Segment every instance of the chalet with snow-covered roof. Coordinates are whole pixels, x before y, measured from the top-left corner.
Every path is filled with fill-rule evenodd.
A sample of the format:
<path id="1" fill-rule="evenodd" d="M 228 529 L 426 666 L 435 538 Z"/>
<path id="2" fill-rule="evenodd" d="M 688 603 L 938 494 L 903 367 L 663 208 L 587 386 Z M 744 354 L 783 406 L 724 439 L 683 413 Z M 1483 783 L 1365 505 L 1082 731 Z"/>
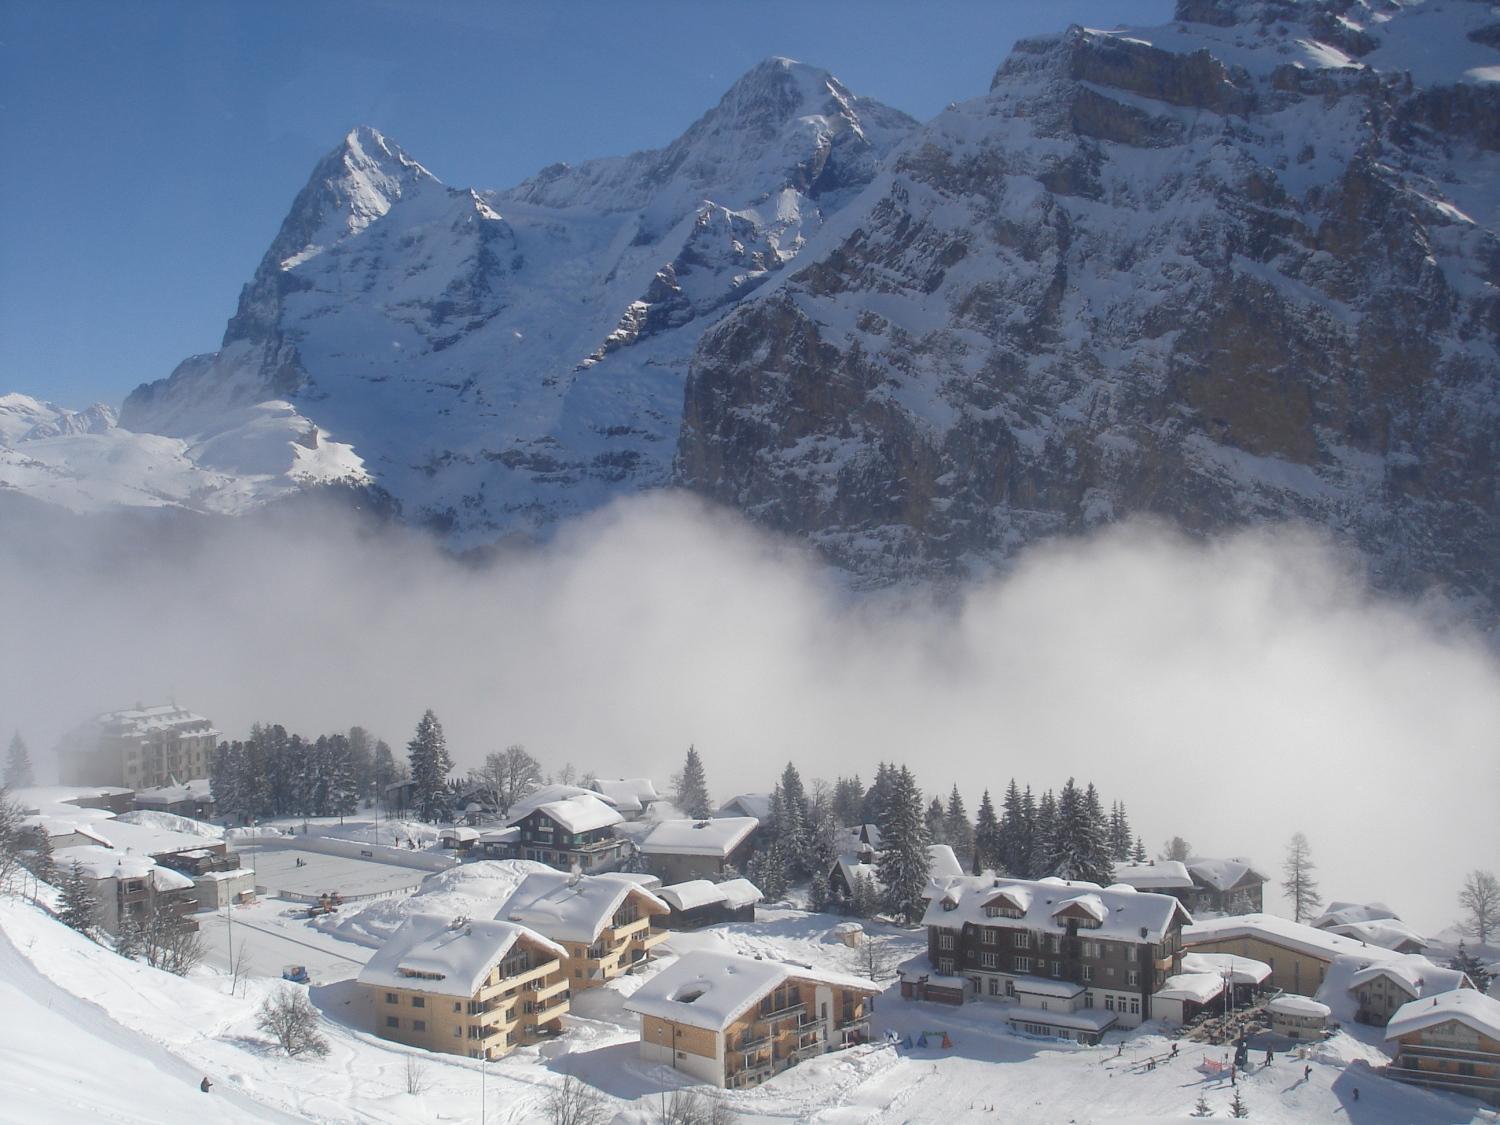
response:
<path id="1" fill-rule="evenodd" d="M 1326 1037 L 1330 1027 L 1331 1007 L 1312 998 L 1291 994 L 1284 994 L 1272 998 L 1266 1006 L 1274 1033 L 1296 1040 L 1320 1040 Z"/>
<path id="2" fill-rule="evenodd" d="M 1500 1001 L 1481 994 L 1473 988 L 1457 990 L 1410 1002 L 1398 1009 L 1387 1024 L 1385 1040 L 1397 1049 L 1394 1062 L 1383 1070 L 1385 1076 L 1402 1082 L 1469 1096 L 1500 1107 Z"/>
<path id="3" fill-rule="evenodd" d="M 730 922 L 753 922 L 755 918 L 755 905 L 763 899 L 762 892 L 747 879 L 739 878 L 719 883 L 702 880 L 693 880 L 660 888 L 656 893 L 671 909 L 666 918 L 657 920 L 663 928 L 669 930 L 695 930 L 707 926 Z"/>
<path id="4" fill-rule="evenodd" d="M 1241 857 L 1221 859 L 1199 857 L 1185 860 L 1186 870 L 1194 885 L 1182 901 L 1195 918 L 1209 914 L 1239 915 L 1263 911 L 1263 892 L 1266 876 L 1255 869 L 1249 860 Z"/>
<path id="5" fill-rule="evenodd" d="M 1183 862 L 1172 860 L 1158 860 L 1140 864 L 1123 864 L 1115 866 L 1113 878 L 1115 883 L 1129 886 L 1138 891 L 1173 895 L 1185 904 L 1197 887 Z"/>
<path id="6" fill-rule="evenodd" d="M 647 982 L 625 1002 L 625 1008 L 640 1015 L 640 1052 L 646 1062 L 669 1065 L 713 1086 L 736 1088 L 751 1087 L 809 1058 L 868 1039 L 869 1014 L 881 987 L 870 980 L 778 961 L 702 950 L 690 952 Z"/>
<path id="7" fill-rule="evenodd" d="M 631 778 L 611 779 L 595 778 L 590 784 L 590 788 L 605 797 L 608 803 L 615 807 L 627 821 L 637 820 L 647 813 L 652 805 L 662 800 L 652 781 L 646 778 Z"/>
<path id="8" fill-rule="evenodd" d="M 728 800 L 713 814 L 715 818 L 730 817 L 748 817 L 761 821 L 769 819 L 772 806 L 772 796 L 768 793 L 746 793 L 734 796 Z"/>
<path id="9" fill-rule="evenodd" d="M 569 981 L 563 972 L 564 949 L 524 926 L 498 920 L 464 919 L 421 913 L 411 915 L 361 970 L 357 979 L 372 1013 L 374 1034 L 382 1038 L 436 1052 L 493 1060 L 515 1048 L 559 1033 L 570 1001 Z"/>
<path id="10" fill-rule="evenodd" d="M 1383 1027 L 1400 1008 L 1409 1003 L 1452 991 L 1475 988 L 1469 977 L 1460 970 L 1438 966 L 1424 956 L 1414 954 L 1383 959 L 1353 970 L 1347 989 L 1357 1002 L 1355 1018 L 1358 1022 Z"/>
<path id="11" fill-rule="evenodd" d="M 576 990 L 596 987 L 647 964 L 655 947 L 667 936 L 665 931 L 653 928 L 653 919 L 664 918 L 670 911 L 668 904 L 635 879 L 622 874 L 576 875 L 538 873 L 527 876 L 496 913 L 496 918 L 527 926 L 560 945 L 563 951 L 563 969 L 570 986 Z"/>
<path id="12" fill-rule="evenodd" d="M 615 833 L 615 826 L 623 822 L 621 814 L 594 793 L 583 793 L 537 804 L 512 817 L 510 825 L 518 830 L 513 838 L 496 841 L 495 850 L 504 858 L 526 859 L 545 863 L 564 871 L 576 869 L 585 872 L 606 871 L 619 865 L 628 854 L 629 842 Z"/>
<path id="13" fill-rule="evenodd" d="M 1151 995 L 1182 969 L 1181 929 L 1193 921 L 1176 898 L 1064 879 L 1016 880 L 986 875 L 962 877 L 930 886 L 923 922 L 928 931 L 928 954 L 904 965 L 901 976 L 903 997 L 957 1003 L 973 1000 L 1004 1005 L 1004 1018 L 1024 1032 L 1095 1042 L 1108 1026 L 1135 1026 L 1152 1016 Z"/>
<path id="14" fill-rule="evenodd" d="M 842 854 L 830 868 L 827 878 L 830 893 L 837 898 L 852 898 L 857 878 L 868 878 L 878 893 L 884 890 L 879 874 L 880 852 L 866 843 L 860 850 Z M 966 874 L 950 845 L 934 844 L 927 847 L 929 859 L 929 878 L 936 881 L 944 881 L 962 877 Z M 877 830 L 874 839 L 879 839 Z"/>
<path id="15" fill-rule="evenodd" d="M 1226 954 L 1206 954 L 1183 951 L 1179 972 L 1167 978 L 1151 997 L 1152 1018 L 1174 1025 L 1186 1025 L 1205 1011 L 1219 1011 L 1249 1002 L 1263 990 L 1272 973 L 1270 967 L 1262 962 Z"/>
<path id="16" fill-rule="evenodd" d="M 1328 909 L 1311 923 L 1313 927 L 1402 953 L 1415 954 L 1427 949 L 1428 941 L 1410 927 L 1387 905 L 1379 902 L 1363 904 L 1335 902 L 1329 905 Z"/>
<path id="17" fill-rule="evenodd" d="M 1389 960 L 1400 956 L 1387 950 L 1273 915 L 1254 913 L 1245 915 L 1213 917 L 1197 920 L 1183 931 L 1182 937 L 1185 947 L 1195 952 L 1230 953 L 1264 962 L 1272 967 L 1271 986 L 1290 993 L 1311 997 L 1318 991 L 1335 959 L 1345 954 L 1362 956 L 1369 962 Z"/>
<path id="18" fill-rule="evenodd" d="M 752 836 L 760 824 L 752 817 L 721 817 L 703 820 L 679 819 L 659 821 L 637 846 L 647 870 L 661 879 L 664 885 L 702 879 L 717 882 L 733 876 L 745 866 L 752 848 Z"/>

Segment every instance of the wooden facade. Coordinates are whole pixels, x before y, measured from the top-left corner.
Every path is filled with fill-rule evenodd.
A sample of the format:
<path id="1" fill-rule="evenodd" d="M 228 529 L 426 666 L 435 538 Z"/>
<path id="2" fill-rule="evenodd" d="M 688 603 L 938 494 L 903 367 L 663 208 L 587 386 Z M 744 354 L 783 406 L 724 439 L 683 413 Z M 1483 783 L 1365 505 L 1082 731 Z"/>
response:
<path id="1" fill-rule="evenodd" d="M 1385 1071 L 1386 1076 L 1406 1083 L 1434 1088 L 1477 1098 L 1500 1107 L 1500 1040 L 1457 1019 L 1452 1019 L 1397 1037 L 1398 1051 L 1395 1060 Z"/>
<path id="2" fill-rule="evenodd" d="M 571 986 L 576 989 L 587 989 L 599 986 L 646 964 L 650 959 L 651 951 L 669 936 L 665 930 L 653 927 L 653 920 L 658 914 L 644 894 L 631 893 L 627 897 L 592 943 L 558 941 L 569 952 L 563 967 Z"/>
<path id="3" fill-rule="evenodd" d="M 1231 936 L 1193 940 L 1189 946 L 1194 952 L 1231 954 L 1264 962 L 1273 970 L 1267 983 L 1270 987 L 1298 995 L 1313 996 L 1321 985 L 1335 954 L 1319 955 L 1276 942 L 1271 934 L 1248 936 Z"/>
<path id="4" fill-rule="evenodd" d="M 570 985 L 561 960 L 543 946 L 522 941 L 486 977 L 474 994 L 466 999 L 424 989 L 421 976 L 411 976 L 409 986 L 362 984 L 372 1010 L 375 1035 L 382 1038 L 437 1052 L 494 1059 L 515 1048 L 558 1033 L 571 998 Z"/>
<path id="5" fill-rule="evenodd" d="M 581 832 L 573 832 L 549 815 L 543 806 L 534 810 L 516 823 L 519 833 L 515 840 L 506 842 L 501 846 L 507 857 L 541 862 L 563 871 L 577 869 L 585 874 L 611 870 L 619 866 L 627 854 L 629 842 L 616 834 L 612 827 L 603 827 Z"/>

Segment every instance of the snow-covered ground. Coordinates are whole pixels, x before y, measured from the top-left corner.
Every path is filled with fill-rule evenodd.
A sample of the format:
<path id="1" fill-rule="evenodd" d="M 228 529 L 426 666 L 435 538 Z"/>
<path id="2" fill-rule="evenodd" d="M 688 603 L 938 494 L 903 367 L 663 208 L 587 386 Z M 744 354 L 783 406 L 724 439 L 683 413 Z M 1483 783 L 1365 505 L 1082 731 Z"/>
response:
<path id="1" fill-rule="evenodd" d="M 235 910 L 235 939 L 252 941 L 252 978 L 236 996 L 211 951 L 210 964 L 183 980 L 125 960 L 62 927 L 37 907 L 0 899 L 0 1007 L 0 1087 L 15 1094 L 0 1106 L 0 1119 L 56 1122 L 175 1121 L 210 1111 L 215 1120 L 479 1121 L 483 1094 L 487 1121 L 542 1121 L 545 1091 L 573 1073 L 603 1092 L 621 1125 L 652 1121 L 660 1093 L 681 1084 L 679 1074 L 639 1059 L 635 1019 L 621 1003 L 645 978 L 632 977 L 577 996 L 562 1038 L 488 1064 L 411 1050 L 370 1036 L 365 1005 L 351 979 L 369 949 L 322 932 L 273 901 Z M 1148 1069 L 1146 1059 L 1167 1055 L 1170 1041 L 1150 1028 L 1111 1036 L 1097 1048 L 1020 1038 L 1000 1029 L 994 1008 L 904 1002 L 893 988 L 878 999 L 872 1030 L 917 1038 L 923 1030 L 949 1033 L 951 1048 L 872 1044 L 808 1061 L 754 1090 L 730 1092 L 725 1100 L 743 1122 L 1187 1121 L 1201 1091 L 1221 1118 L 1232 1095 L 1227 1082 L 1198 1068 L 1218 1050 L 1192 1046 Z M 1470 1102 L 1387 1083 L 1367 1067 L 1382 1060 L 1376 1030 L 1363 1029 L 1310 1050 L 1307 1061 L 1284 1057 L 1241 1078 L 1241 1092 L 1254 1120 L 1278 1123 L 1349 1120 L 1363 1125 L 1496 1121 L 1496 1115 Z M 670 938 L 666 954 L 705 947 L 778 956 L 838 971 L 856 971 L 860 955 L 831 939 L 838 917 L 767 907 L 755 923 L 737 923 Z M 324 1060 L 285 1060 L 254 1027 L 255 1006 L 275 986 L 283 961 L 308 963 L 315 981 L 308 994 L 323 1013 L 331 1050 Z M 428 878 L 423 895 L 372 903 L 478 907 L 526 865 L 469 864 Z M 922 948 L 921 932 L 869 926 L 897 960 Z M 210 948 L 223 947 L 225 914 L 199 916 Z M 419 1059 L 425 1089 L 415 1096 L 406 1092 L 407 1058 Z M 208 1104 L 195 1086 L 202 1073 L 217 1083 Z M 306 955 L 282 958 L 290 947 Z"/>
<path id="2" fill-rule="evenodd" d="M 254 868 L 256 887 L 265 887 L 268 894 L 285 893 L 315 896 L 327 892 L 350 897 L 416 889 L 428 873 L 421 869 L 356 857 L 333 855 L 293 848 L 248 845 L 239 847 L 243 866 Z"/>

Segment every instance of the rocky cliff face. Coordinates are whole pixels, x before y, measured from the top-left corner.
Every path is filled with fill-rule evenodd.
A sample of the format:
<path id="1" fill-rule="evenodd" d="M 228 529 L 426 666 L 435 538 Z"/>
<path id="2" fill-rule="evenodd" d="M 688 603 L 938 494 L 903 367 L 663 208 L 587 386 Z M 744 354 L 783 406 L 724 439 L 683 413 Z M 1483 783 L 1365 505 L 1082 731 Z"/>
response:
<path id="1" fill-rule="evenodd" d="M 676 442 L 688 356 L 705 327 L 785 267 L 823 223 L 872 179 L 883 157 L 916 123 L 898 112 L 852 94 L 823 70 L 776 58 L 754 68 L 676 142 L 664 149 L 570 167 L 558 164 L 506 193 L 450 189 L 372 128 L 358 128 L 314 170 L 231 318 L 219 353 L 187 359 L 167 380 L 141 387 L 124 403 L 122 426 L 230 448 L 246 407 L 266 400 L 289 403 L 300 419 L 356 451 L 368 479 L 397 498 L 409 519 L 431 525 L 458 545 L 535 532 L 624 492 L 667 483 Z"/>
<path id="2" fill-rule="evenodd" d="M 805 536 L 870 581 L 981 569 L 1035 538 L 1149 512 L 1202 532 L 1264 519 L 1308 519 L 1363 547 L 1383 583 L 1408 590 L 1437 585 L 1500 605 L 1500 514 L 1496 459 L 1500 414 L 1500 59 L 1489 5 L 1449 0 L 1413 6 L 1336 2 L 1185 0 L 1171 26 L 1126 32 L 1070 31 L 1017 45 L 984 98 L 950 109 L 899 148 L 885 173 L 840 215 L 816 252 L 706 333 L 692 361 L 677 460 L 678 480 L 773 527 Z"/>

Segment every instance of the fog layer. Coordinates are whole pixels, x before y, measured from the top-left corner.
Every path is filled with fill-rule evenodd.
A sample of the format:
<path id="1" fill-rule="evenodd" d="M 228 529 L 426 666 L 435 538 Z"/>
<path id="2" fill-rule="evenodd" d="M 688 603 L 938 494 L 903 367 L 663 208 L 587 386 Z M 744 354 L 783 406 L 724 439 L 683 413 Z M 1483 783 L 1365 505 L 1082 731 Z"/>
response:
<path id="1" fill-rule="evenodd" d="M 870 776 L 881 758 L 910 763 L 929 795 L 958 783 L 972 814 L 983 788 L 999 796 L 1011 775 L 1042 790 L 1075 775 L 1125 803 L 1152 853 L 1176 833 L 1204 854 L 1246 854 L 1275 876 L 1289 834 L 1308 833 L 1326 898 L 1386 900 L 1419 928 L 1448 925 L 1463 871 L 1500 864 L 1500 665 L 1477 640 L 1429 625 L 1416 610 L 1370 596 L 1355 571 L 1311 534 L 1281 529 L 1194 543 L 1160 528 L 1133 526 L 1031 550 L 1010 574 L 940 603 L 922 595 L 854 597 L 804 554 L 690 498 L 660 494 L 626 502 L 568 528 L 546 549 L 461 563 L 409 531 L 373 529 L 348 515 L 319 511 L 171 529 L 3 514 L 0 521 L 0 736 L 21 728 L 50 779 L 49 747 L 64 730 L 96 710 L 172 700 L 212 717 L 230 738 L 264 719 L 310 735 L 359 723 L 401 747 L 425 707 L 437 711 L 461 769 L 509 742 L 524 742 L 547 766 L 654 776 L 663 786 L 691 741 L 703 753 L 714 797 L 767 788 L 788 759 L 807 777 Z"/>

